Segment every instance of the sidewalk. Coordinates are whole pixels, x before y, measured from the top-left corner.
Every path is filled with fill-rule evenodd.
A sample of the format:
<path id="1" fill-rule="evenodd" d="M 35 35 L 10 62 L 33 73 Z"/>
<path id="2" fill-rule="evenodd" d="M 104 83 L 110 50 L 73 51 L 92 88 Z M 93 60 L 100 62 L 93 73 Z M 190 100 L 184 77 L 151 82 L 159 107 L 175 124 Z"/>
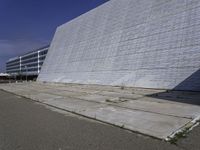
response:
<path id="1" fill-rule="evenodd" d="M 174 100 L 180 101 L 191 100 L 196 100 L 200 97 L 200 93 L 186 92 L 169 92 L 162 90 L 139 89 L 135 88 L 130 88 L 106 86 L 89 85 L 67 84 L 34 83 L 0 84 L 0 89 L 37 101 L 71 112 L 90 118 L 94 119 L 114 125 L 136 132 L 161 139 L 165 139 L 180 129 L 185 127 L 194 123 L 194 119 L 198 119 L 200 115 L 200 106 L 171 101 Z"/>

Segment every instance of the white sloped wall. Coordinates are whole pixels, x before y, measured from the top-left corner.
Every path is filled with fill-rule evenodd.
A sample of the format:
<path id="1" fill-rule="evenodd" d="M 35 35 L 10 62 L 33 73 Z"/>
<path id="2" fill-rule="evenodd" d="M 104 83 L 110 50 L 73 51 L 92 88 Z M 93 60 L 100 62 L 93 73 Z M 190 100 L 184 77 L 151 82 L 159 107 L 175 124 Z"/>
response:
<path id="1" fill-rule="evenodd" d="M 112 0 L 65 24 L 58 27 L 52 42 L 46 59 L 37 81 L 74 83 L 113 85 L 123 85 L 137 87 L 154 88 L 158 88 L 200 91 L 200 75 L 199 71 L 200 67 L 200 0 Z"/>

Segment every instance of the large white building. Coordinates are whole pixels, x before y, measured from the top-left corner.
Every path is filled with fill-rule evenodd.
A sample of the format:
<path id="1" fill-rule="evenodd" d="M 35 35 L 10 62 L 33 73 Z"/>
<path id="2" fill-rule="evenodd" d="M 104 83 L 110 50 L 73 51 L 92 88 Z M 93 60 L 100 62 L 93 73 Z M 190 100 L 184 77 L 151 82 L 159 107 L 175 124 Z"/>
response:
<path id="1" fill-rule="evenodd" d="M 20 56 L 15 57 L 10 59 L 6 62 L 6 72 L 12 76 L 21 76 L 25 75 L 30 76 L 36 76 L 38 75 L 40 71 L 44 61 L 47 53 L 48 51 L 49 45 L 44 47 L 43 47 L 27 53 Z"/>
<path id="2" fill-rule="evenodd" d="M 110 0 L 99 7 L 84 14 L 69 22 L 58 27 L 50 47 L 46 60 L 37 81 L 56 82 L 91 84 L 116 85 L 122 85 L 135 87 L 171 89 L 200 91 L 200 30 L 200 0 Z"/>

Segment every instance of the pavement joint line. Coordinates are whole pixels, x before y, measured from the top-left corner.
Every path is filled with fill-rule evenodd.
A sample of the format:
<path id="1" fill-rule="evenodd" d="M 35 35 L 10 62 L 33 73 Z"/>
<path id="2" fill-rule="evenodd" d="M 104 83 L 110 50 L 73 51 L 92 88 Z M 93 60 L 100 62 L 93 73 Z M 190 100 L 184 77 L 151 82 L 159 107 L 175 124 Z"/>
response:
<path id="1" fill-rule="evenodd" d="M 90 93 L 90 95 L 95 94 L 103 96 L 108 96 L 104 94 L 99 93 L 103 91 L 104 91 L 108 92 L 105 90 L 101 90 L 94 93 L 88 92 L 81 92 L 79 91 L 78 93 L 82 94 L 83 93 L 85 93 L 89 95 Z M 139 100 L 145 97 L 148 97 L 149 94 L 141 94 L 137 93 L 137 95 L 141 95 L 142 97 L 137 98 L 136 100 Z M 70 92 L 77 93 L 77 92 L 78 91 L 66 89 L 64 90 L 62 88 L 62 91 L 67 91 Z M 43 86 L 45 86 L 46 89 L 48 89 L 52 90 L 53 89 L 51 87 L 50 89 L 48 85 L 44 85 L 37 83 L 35 83 Z M 110 91 L 112 92 L 117 94 L 117 92 L 115 91 Z M 127 93 L 125 94 L 133 95 L 135 94 Z M 33 87 L 33 86 L 38 87 L 34 85 L 36 84 L 32 85 L 34 86 L 30 85 Z M 86 89 L 84 88 L 80 88 L 78 87 L 80 89 Z M 126 97 L 125 97 L 123 98 L 130 99 Z M 61 87 L 66 87 L 64 85 Z M 54 88 L 53 88 L 54 91 L 56 89 Z M 77 87 L 76 85 L 75 88 L 77 88 Z M 29 86 L 28 86 L 29 88 L 31 87 Z M 35 88 L 30 88 L 33 89 Z M 62 85 L 61 83 L 60 85 Z M 50 86 L 52 86 L 51 84 Z M 110 97 L 112 97 L 111 95 Z M 160 103 L 159 101 L 158 103 Z M 162 103 L 164 103 L 163 101 Z"/>
<path id="2" fill-rule="evenodd" d="M 69 96 L 65 96 L 62 98 L 66 99 L 64 98 L 71 98 L 83 101 L 91 102 L 92 103 L 103 104 L 107 104 L 108 106 L 112 106 L 125 109 L 136 111 L 139 111 L 149 113 L 161 115 L 165 116 L 169 116 L 177 118 L 182 118 L 189 119 L 193 120 L 194 118 L 189 117 L 185 117 L 181 116 L 173 115 L 161 113 L 150 111 L 139 109 L 134 108 L 130 108 L 122 106 L 118 106 L 118 104 L 114 104 L 108 103 L 105 102 L 105 103 L 95 101 L 83 99 L 77 97 Z M 48 94 L 57 96 L 61 96 L 60 95 L 56 94 L 54 94 L 47 92 L 43 92 L 41 93 Z M 34 92 L 34 88 L 30 88 L 33 90 Z M 49 88 L 47 89 L 52 89 L 50 88 Z M 36 93 L 38 92 L 36 91 L 35 91 Z M 72 92 L 70 91 L 69 91 L 67 92 Z M 30 97 L 29 97 L 27 98 L 32 98 Z M 103 96 L 105 96 L 104 94 Z"/>
<path id="3" fill-rule="evenodd" d="M 95 92 L 80 92 L 80 91 L 77 93 L 84 94 L 95 94 L 103 96 L 108 96 L 104 94 L 101 94 L 102 91 L 109 92 L 117 94 L 117 92 L 115 91 L 107 90 L 109 91 L 105 90 L 101 89 L 102 90 L 97 89 L 99 90 Z M 136 99 L 133 99 L 134 100 L 139 100 L 145 97 L 148 97 L 149 94 L 141 94 L 137 93 L 137 95 L 143 96 Z M 62 89 L 62 91 L 66 91 L 76 93 L 78 92 L 74 90 L 65 89 Z M 38 84 L 44 86 L 45 86 L 46 89 L 48 89 L 52 90 L 52 88 L 48 88 L 50 87 L 47 85 Z M 32 86 L 31 90 L 32 89 L 34 88 L 32 87 L 37 87 L 38 83 L 34 84 L 34 86 L 32 83 L 31 87 Z M 79 90 L 84 89 L 91 89 L 89 88 L 81 88 L 77 86 L 73 87 L 76 88 L 78 87 Z M 126 93 L 124 94 L 135 95 L 131 93 L 130 93 Z M 131 98 L 123 97 L 130 100 L 132 100 Z M 23 84 L 19 84 L 23 87 L 25 86 Z M 65 85 L 63 85 L 64 86 L 60 86 L 63 87 L 65 88 Z M 54 88 L 53 88 L 54 91 L 56 89 Z M 61 85 L 63 84 L 59 84 Z M 26 86 L 28 86 L 27 84 Z M 51 86 L 53 85 L 49 85 Z"/>
<path id="4" fill-rule="evenodd" d="M 105 102 L 105 103 L 89 100 L 83 99 L 71 96 L 65 96 L 63 97 L 64 99 L 67 98 L 71 98 L 83 101 L 85 101 L 93 103 L 101 104 L 105 104 L 109 106 L 112 106 L 125 109 L 136 111 L 139 111 L 149 113 L 161 115 L 174 117 L 179 118 L 192 119 L 194 118 L 179 116 L 173 115 L 161 113 L 159 113 L 151 111 L 144 110 L 140 109 L 130 108 L 122 106 L 117 106 L 119 105 L 112 103 L 114 104 L 108 103 Z M 61 96 L 60 95 L 56 94 L 54 94 L 47 92 L 43 92 L 41 93 L 48 94 L 57 96 Z M 30 98 L 32 97 L 27 97 Z M 62 99 L 62 98 L 58 98 L 61 99 Z"/>
<path id="5" fill-rule="evenodd" d="M 67 90 L 64 90 L 69 92 L 77 93 L 76 91 L 70 90 L 68 88 Z M 78 92 L 82 94 L 85 93 L 85 94 L 93 94 L 93 93 L 89 93 L 89 92 Z M 48 89 L 52 90 L 52 88 L 50 88 L 45 85 L 46 86 L 45 88 Z M 34 88 L 31 88 L 31 89 L 34 89 Z M 35 86 L 36 87 L 36 86 Z M 30 87 L 29 87 L 30 88 Z"/>

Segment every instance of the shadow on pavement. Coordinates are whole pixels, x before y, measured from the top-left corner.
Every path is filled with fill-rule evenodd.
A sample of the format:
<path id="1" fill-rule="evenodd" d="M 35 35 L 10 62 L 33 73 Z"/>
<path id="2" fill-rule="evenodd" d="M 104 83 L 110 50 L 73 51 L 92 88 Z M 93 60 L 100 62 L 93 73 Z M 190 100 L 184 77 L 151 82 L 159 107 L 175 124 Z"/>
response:
<path id="1" fill-rule="evenodd" d="M 172 101 L 185 103 L 189 104 L 200 105 L 200 70 L 198 70 L 175 87 L 174 89 L 165 91 L 166 92 L 154 93 L 156 94 L 147 95 L 147 96 L 164 100 L 167 100 Z"/>

